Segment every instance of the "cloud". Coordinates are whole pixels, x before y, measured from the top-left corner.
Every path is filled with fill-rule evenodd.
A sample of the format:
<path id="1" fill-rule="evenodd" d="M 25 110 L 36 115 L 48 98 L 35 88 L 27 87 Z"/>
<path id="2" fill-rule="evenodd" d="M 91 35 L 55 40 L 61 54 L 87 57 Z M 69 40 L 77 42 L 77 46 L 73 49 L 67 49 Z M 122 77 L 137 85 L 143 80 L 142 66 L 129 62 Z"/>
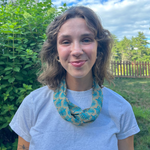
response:
<path id="1" fill-rule="evenodd" d="M 114 34 L 120 39 L 122 39 L 125 35 L 127 38 L 131 38 L 132 36 L 136 36 L 138 32 L 144 32 L 145 36 L 150 37 L 150 29 L 149 31 L 150 25 L 149 15 L 150 13 L 150 1 L 148 0 L 141 0 L 143 1 L 137 0 L 133 0 L 135 1 L 129 0 L 123 0 L 125 1 L 114 3 L 111 2 L 113 1 L 109 1 L 107 2 L 102 5 L 102 4 L 90 6 L 98 15 L 101 19 L 103 26 L 109 30 Z"/>
<path id="2" fill-rule="evenodd" d="M 65 2 L 70 6 L 69 4 L 79 5 L 83 5 L 89 7 L 95 11 L 99 17 L 102 23 L 102 25 L 112 33 L 116 35 L 119 38 L 117 39 L 122 39 L 125 35 L 127 38 L 131 38 L 133 36 L 137 36 L 138 32 L 143 32 L 146 37 L 149 38 L 150 38 L 150 29 L 149 31 L 150 25 L 150 15 L 149 17 L 150 11 L 150 0 L 102 0 L 68 0 L 70 1 L 64 0 L 60 1 L 53 2 L 55 5 L 57 2 L 57 5 L 62 4 L 62 2 L 65 3 Z"/>

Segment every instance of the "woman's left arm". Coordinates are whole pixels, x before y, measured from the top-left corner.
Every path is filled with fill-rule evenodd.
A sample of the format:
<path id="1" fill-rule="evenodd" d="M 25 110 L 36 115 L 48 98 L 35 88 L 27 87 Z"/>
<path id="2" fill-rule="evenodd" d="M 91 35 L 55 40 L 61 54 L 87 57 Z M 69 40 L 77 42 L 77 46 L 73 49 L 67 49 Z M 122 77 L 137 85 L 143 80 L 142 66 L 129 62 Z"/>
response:
<path id="1" fill-rule="evenodd" d="M 127 138 L 122 140 L 118 140 L 118 150 L 134 150 L 134 135 L 131 136 Z"/>

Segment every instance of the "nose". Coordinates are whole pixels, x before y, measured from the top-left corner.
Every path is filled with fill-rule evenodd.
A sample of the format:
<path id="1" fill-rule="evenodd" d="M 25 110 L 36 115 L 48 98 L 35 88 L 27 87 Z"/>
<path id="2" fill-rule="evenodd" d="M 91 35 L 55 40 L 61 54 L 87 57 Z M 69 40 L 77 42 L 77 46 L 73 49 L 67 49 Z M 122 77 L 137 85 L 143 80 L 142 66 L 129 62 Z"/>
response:
<path id="1" fill-rule="evenodd" d="M 72 44 L 72 46 L 71 51 L 73 56 L 74 56 L 78 57 L 83 54 L 83 50 L 81 45 L 80 42 L 76 41 Z"/>

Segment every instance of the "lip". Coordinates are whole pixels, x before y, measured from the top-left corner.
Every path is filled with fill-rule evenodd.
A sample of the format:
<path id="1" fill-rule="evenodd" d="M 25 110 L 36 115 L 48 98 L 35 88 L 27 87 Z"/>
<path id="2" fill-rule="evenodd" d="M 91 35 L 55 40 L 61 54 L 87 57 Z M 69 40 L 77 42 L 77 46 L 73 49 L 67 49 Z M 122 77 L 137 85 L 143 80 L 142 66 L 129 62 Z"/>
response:
<path id="1" fill-rule="evenodd" d="M 72 61 L 70 62 L 72 66 L 76 67 L 80 67 L 84 65 L 86 61 L 87 60 L 80 60 L 78 61 Z"/>

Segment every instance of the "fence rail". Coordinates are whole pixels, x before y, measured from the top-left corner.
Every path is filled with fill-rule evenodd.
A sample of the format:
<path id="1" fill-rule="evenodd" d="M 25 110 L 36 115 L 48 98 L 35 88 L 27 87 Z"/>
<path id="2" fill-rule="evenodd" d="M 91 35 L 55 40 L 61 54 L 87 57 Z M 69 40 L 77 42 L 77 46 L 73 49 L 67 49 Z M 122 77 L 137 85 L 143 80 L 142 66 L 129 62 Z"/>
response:
<path id="1" fill-rule="evenodd" d="M 120 61 L 115 62 L 117 61 L 111 61 L 111 63 L 110 68 L 112 72 L 115 77 L 122 77 L 137 78 L 150 78 L 150 63 L 148 62 L 138 62 L 134 61 L 134 62 L 125 61 L 121 62 L 123 61 L 118 62 Z"/>

